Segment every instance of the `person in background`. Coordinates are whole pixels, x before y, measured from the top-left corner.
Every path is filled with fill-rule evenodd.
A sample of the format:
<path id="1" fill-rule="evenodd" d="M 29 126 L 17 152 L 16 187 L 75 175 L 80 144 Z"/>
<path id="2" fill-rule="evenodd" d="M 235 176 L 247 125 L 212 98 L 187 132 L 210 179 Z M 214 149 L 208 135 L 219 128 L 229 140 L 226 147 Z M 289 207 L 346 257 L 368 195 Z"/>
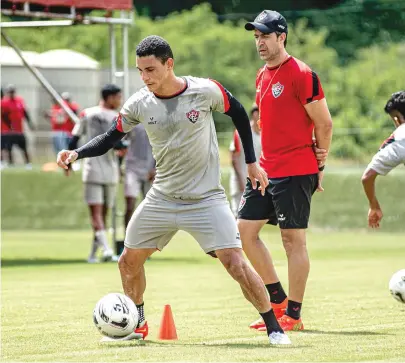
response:
<path id="1" fill-rule="evenodd" d="M 14 165 L 14 160 L 12 152 L 13 145 L 15 145 L 22 151 L 27 170 L 32 168 L 31 159 L 27 147 L 26 137 L 24 131 L 24 118 L 32 131 L 34 127 L 29 114 L 26 108 L 25 103 L 22 97 L 16 94 L 16 87 L 11 84 L 6 87 L 5 94 L 1 101 L 1 127 L 2 143 L 4 142 L 8 157 L 8 163 L 10 166 Z"/>

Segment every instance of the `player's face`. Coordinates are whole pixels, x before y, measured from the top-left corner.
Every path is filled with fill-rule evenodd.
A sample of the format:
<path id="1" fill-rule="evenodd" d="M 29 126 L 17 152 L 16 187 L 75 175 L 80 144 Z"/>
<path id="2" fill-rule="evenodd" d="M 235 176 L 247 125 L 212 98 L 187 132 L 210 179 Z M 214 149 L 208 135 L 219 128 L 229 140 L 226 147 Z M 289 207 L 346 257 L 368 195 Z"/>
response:
<path id="1" fill-rule="evenodd" d="M 278 37 L 276 33 L 265 34 L 256 29 L 255 28 L 254 34 L 256 45 L 256 47 L 260 57 L 263 61 L 267 61 L 277 59 L 283 47 L 284 41 L 286 36 L 282 34 Z"/>
<path id="2" fill-rule="evenodd" d="M 112 109 L 118 109 L 121 105 L 122 99 L 122 95 L 120 91 L 119 93 L 112 95 L 109 96 L 107 100 L 108 106 Z"/>
<path id="3" fill-rule="evenodd" d="M 173 69 L 174 60 L 170 58 L 164 63 L 159 59 L 154 56 L 147 56 L 145 57 L 137 57 L 137 67 L 140 73 L 141 78 L 147 87 L 151 92 L 157 92 L 164 84 Z"/>
<path id="4" fill-rule="evenodd" d="M 405 118 L 399 111 L 395 110 L 394 110 L 389 113 L 394 122 L 395 126 L 398 127 L 402 124 L 404 124 L 405 122 Z"/>

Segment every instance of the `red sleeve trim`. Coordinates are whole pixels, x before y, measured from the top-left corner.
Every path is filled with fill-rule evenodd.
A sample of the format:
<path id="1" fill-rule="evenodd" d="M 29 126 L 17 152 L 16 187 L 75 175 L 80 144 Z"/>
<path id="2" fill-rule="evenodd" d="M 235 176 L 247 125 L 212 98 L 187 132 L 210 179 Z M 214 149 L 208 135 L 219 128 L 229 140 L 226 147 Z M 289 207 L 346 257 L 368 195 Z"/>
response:
<path id="1" fill-rule="evenodd" d="M 239 135 L 237 131 L 237 130 L 234 131 L 233 140 L 235 149 L 234 151 L 238 153 L 241 151 L 241 148 Z"/>
<path id="2" fill-rule="evenodd" d="M 121 132 L 124 133 L 122 123 L 122 116 L 120 113 L 117 118 L 117 122 L 116 129 Z"/>
<path id="3" fill-rule="evenodd" d="M 220 89 L 222 93 L 224 101 L 224 113 L 225 113 L 229 110 L 230 106 L 230 103 L 224 87 L 218 82 L 215 80 L 211 79 L 211 81 L 215 83 Z"/>

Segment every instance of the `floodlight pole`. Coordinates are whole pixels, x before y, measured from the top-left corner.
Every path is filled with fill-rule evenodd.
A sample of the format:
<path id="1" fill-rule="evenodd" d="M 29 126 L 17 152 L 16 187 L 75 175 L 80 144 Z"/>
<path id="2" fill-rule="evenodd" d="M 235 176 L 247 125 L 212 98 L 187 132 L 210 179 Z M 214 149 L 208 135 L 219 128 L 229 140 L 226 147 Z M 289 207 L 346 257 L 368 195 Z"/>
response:
<path id="1" fill-rule="evenodd" d="M 115 28 L 114 24 L 109 24 L 109 28 L 110 46 L 110 82 L 113 84 L 117 83 L 116 82 L 116 73 L 117 69 L 116 54 L 116 39 Z"/>
<path id="2" fill-rule="evenodd" d="M 124 98 L 125 100 L 130 97 L 129 92 L 129 51 L 128 30 L 128 25 L 124 24 L 122 26 L 122 38 L 123 60 L 123 92 Z M 126 16 L 125 11 L 124 13 L 122 10 L 121 14 L 121 18 L 127 17 Z"/>
<path id="3" fill-rule="evenodd" d="M 56 100 L 56 101 L 67 114 L 71 120 L 76 123 L 80 121 L 79 120 L 75 113 L 67 106 L 63 100 L 51 85 L 41 73 L 33 66 L 29 64 L 18 47 L 16 45 L 5 32 L 1 28 L 1 34 L 3 38 L 9 45 L 9 46 L 13 48 L 19 57 L 27 68 L 33 75 L 42 85 L 52 98 Z"/>

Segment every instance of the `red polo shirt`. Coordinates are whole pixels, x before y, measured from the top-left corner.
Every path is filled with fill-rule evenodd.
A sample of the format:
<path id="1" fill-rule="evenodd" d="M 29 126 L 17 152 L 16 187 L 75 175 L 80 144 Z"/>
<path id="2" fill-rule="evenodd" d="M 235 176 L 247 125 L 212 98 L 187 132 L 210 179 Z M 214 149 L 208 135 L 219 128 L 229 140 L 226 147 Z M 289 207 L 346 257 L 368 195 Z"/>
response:
<path id="1" fill-rule="evenodd" d="M 25 107 L 24 102 L 22 98 L 17 96 L 12 99 L 6 96 L 1 101 L 1 133 L 23 133 L 23 121 L 25 117 Z M 4 120 L 4 115 L 8 115 L 7 116 L 12 127 L 12 131 L 9 127 Z"/>
<path id="2" fill-rule="evenodd" d="M 60 106 L 59 104 L 53 104 L 51 111 L 51 125 L 52 131 L 62 131 L 66 132 L 70 134 L 75 124 L 66 113 Z M 77 113 L 79 109 L 78 103 L 72 102 L 70 103 L 65 101 L 65 103 L 73 112 Z"/>
<path id="3" fill-rule="evenodd" d="M 289 57 L 282 65 L 270 68 L 266 67 L 259 70 L 256 80 L 256 102 L 260 109 L 260 118 L 262 149 L 260 164 L 271 178 L 311 174 L 318 173 L 318 165 L 312 147 L 312 138 L 314 127 L 313 121 L 309 117 L 304 107 L 306 104 L 325 98 L 318 76 L 304 63 L 293 57 Z"/>

